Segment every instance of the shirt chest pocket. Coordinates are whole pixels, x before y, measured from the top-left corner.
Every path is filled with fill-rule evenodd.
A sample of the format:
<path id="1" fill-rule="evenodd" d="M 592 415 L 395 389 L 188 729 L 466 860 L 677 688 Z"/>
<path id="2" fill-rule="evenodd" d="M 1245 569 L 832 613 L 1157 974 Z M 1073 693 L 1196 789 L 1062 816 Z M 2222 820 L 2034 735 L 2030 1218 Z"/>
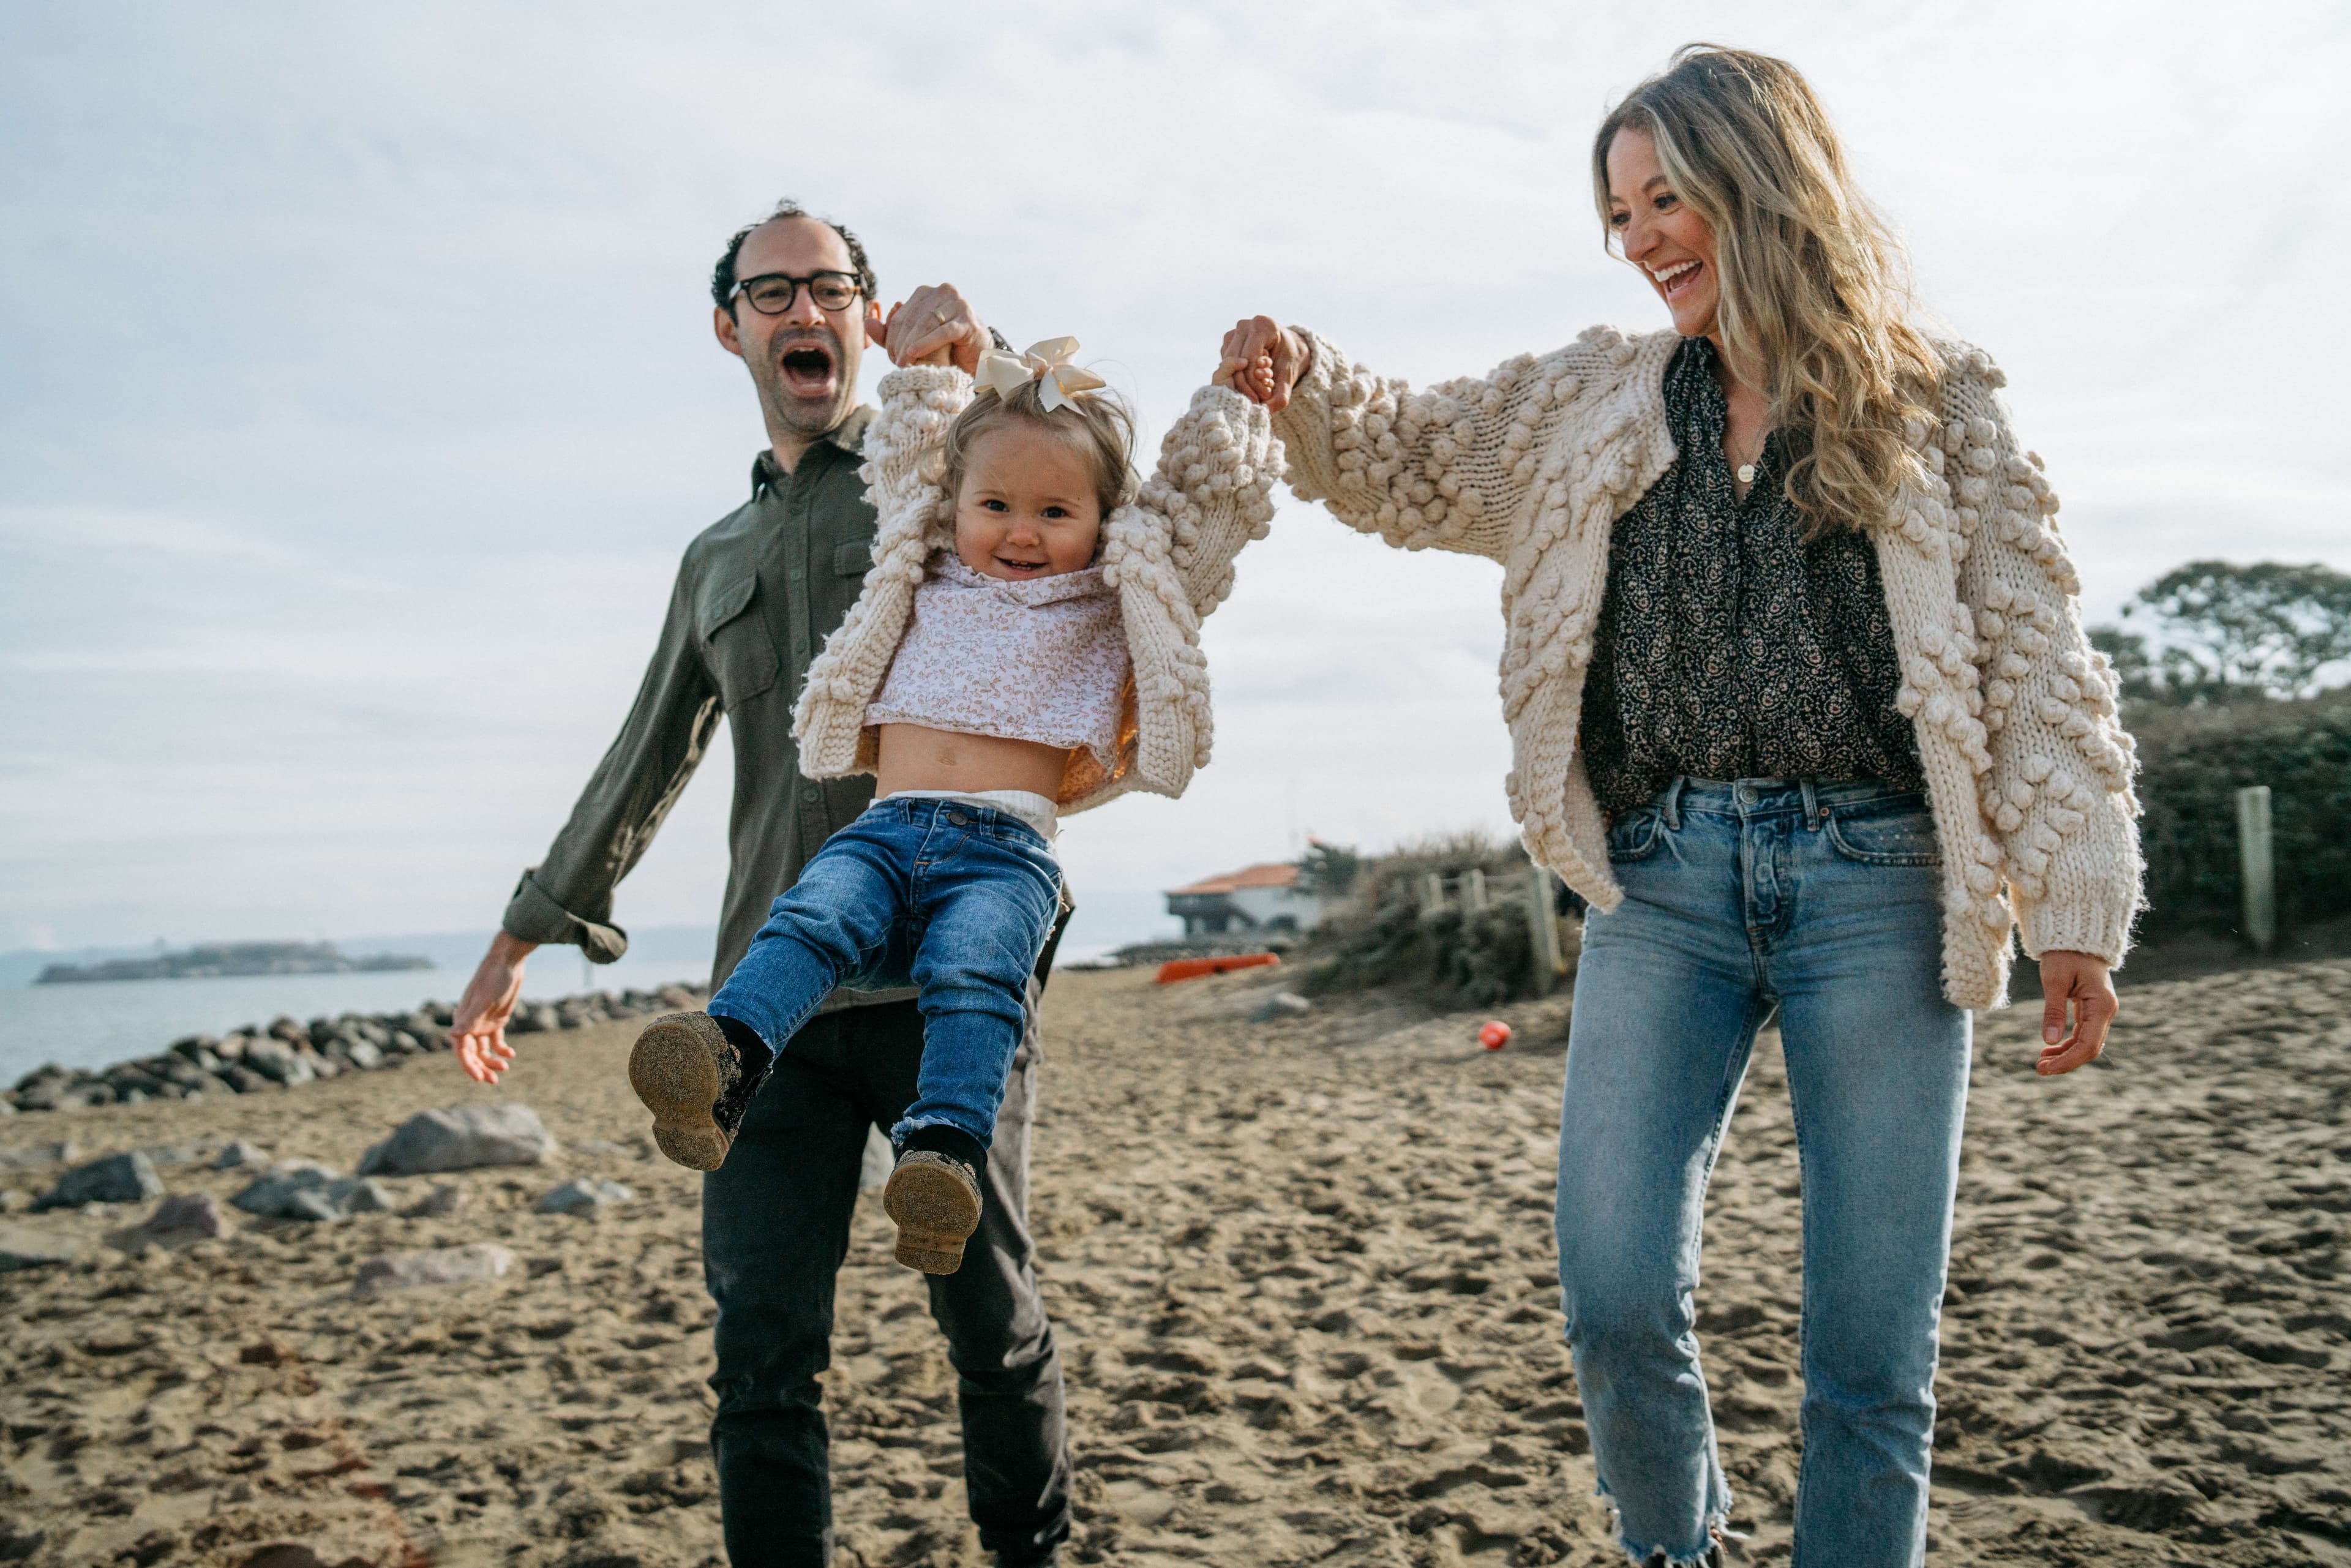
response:
<path id="1" fill-rule="evenodd" d="M 711 584 L 697 607 L 696 624 L 705 661 L 717 686 L 723 706 L 729 711 L 774 685 L 780 664 L 763 615 L 757 612 L 759 583 L 756 572 L 747 572 L 738 578 Z"/>
<path id="2" fill-rule="evenodd" d="M 862 578 L 872 563 L 872 540 L 870 537 L 838 544 L 833 550 L 833 570 L 836 576 L 843 578 Z"/>

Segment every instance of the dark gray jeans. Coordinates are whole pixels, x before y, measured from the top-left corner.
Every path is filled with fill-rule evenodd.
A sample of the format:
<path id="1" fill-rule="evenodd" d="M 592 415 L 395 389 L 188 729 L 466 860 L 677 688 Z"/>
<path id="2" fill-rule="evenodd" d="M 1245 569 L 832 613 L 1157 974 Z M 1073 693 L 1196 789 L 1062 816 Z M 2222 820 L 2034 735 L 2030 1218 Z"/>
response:
<path id="1" fill-rule="evenodd" d="M 830 1568 L 832 1557 L 828 1433 L 816 1375 L 829 1364 L 836 1272 L 845 1258 L 868 1127 L 890 1128 L 914 1100 L 924 1036 L 914 1002 L 907 1001 L 820 1014 L 793 1037 L 751 1105 L 724 1167 L 704 1178 L 705 1279 L 716 1303 L 714 1445 L 726 1549 L 737 1568 Z M 968 1504 L 985 1547 L 1009 1563 L 1042 1559 L 1068 1535 L 1071 1479 L 1059 1354 L 1039 1295 L 1027 1220 L 1029 1147 L 1040 1061 L 1032 980 L 1029 1024 L 1014 1061 L 990 1150 L 981 1221 L 956 1274 L 927 1277 L 932 1310 L 958 1374 Z"/>

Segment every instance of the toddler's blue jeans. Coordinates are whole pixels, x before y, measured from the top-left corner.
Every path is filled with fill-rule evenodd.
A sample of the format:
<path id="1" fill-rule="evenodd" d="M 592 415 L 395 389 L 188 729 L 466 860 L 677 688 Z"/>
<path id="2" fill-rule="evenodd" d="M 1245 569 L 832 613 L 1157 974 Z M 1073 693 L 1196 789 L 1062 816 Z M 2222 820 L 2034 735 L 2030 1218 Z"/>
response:
<path id="1" fill-rule="evenodd" d="M 1624 1545 L 1639 1559 L 1661 1549 L 1676 1564 L 1697 1557 L 1730 1511 L 1694 1332 L 1704 1195 L 1759 1029 L 1778 1011 L 1801 1164 L 1802 1225 L 1801 1463 L 1792 1568 L 1894 1568 L 1923 1561 L 1938 1335 L 1970 1061 L 1970 1018 L 1940 993 L 1940 853 L 1925 799 L 1876 783 L 1683 780 L 1613 824 L 1608 852 L 1626 896 L 1615 912 L 1590 916 L 1576 983 L 1564 1087 L 1556 1217 L 1565 1321 L 1600 1482 L 1617 1508 Z"/>
<path id="2" fill-rule="evenodd" d="M 878 801 L 828 840 L 772 907 L 768 918 L 707 1009 L 747 1024 L 778 1054 L 838 984 L 876 990 L 914 984 L 925 1035 L 914 1100 L 890 1133 L 895 1144 L 926 1125 L 953 1127 L 987 1145 L 1024 1023 L 1028 982 L 1054 924 L 1060 895 L 1059 864 L 1041 835 L 1011 813 L 960 801 L 910 798 Z"/>

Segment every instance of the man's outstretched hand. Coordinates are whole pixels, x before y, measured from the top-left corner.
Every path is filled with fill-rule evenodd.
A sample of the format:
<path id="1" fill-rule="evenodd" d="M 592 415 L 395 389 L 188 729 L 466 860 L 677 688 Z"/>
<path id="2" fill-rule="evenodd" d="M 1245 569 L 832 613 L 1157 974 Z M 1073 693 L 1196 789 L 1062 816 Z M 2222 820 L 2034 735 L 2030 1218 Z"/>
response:
<path id="1" fill-rule="evenodd" d="M 517 939 L 502 931 L 496 935 L 457 1005 L 448 1036 L 461 1067 L 477 1082 L 494 1085 L 515 1057 L 504 1036 L 523 984 L 526 960 L 538 945 Z"/>
<path id="2" fill-rule="evenodd" d="M 918 287 L 906 299 L 891 309 L 885 321 L 866 319 L 868 340 L 887 350 L 893 363 L 900 366 L 920 363 L 950 364 L 975 374 L 981 353 L 993 347 L 993 339 L 976 312 L 953 284 Z"/>

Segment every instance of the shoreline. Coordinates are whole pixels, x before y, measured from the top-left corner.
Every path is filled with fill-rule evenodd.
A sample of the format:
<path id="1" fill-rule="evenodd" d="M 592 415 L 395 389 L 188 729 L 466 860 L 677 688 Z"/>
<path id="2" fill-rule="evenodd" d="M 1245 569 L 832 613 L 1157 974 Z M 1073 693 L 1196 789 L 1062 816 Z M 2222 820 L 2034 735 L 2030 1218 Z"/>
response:
<path id="1" fill-rule="evenodd" d="M 0 1092 L 0 1126 L 16 1114 L 220 1096 L 264 1093 L 399 1065 L 407 1059 L 449 1051 L 445 1031 L 454 1020 L 454 1007 L 429 999 L 413 1009 L 370 1014 L 352 1010 L 304 1022 L 285 1015 L 219 1036 L 184 1035 L 159 1051 L 98 1068 L 73 1068 L 50 1061 Z M 507 1031 L 513 1036 L 563 1030 L 698 1007 L 709 989 L 679 984 L 646 990 L 599 991 L 517 1005 Z"/>

